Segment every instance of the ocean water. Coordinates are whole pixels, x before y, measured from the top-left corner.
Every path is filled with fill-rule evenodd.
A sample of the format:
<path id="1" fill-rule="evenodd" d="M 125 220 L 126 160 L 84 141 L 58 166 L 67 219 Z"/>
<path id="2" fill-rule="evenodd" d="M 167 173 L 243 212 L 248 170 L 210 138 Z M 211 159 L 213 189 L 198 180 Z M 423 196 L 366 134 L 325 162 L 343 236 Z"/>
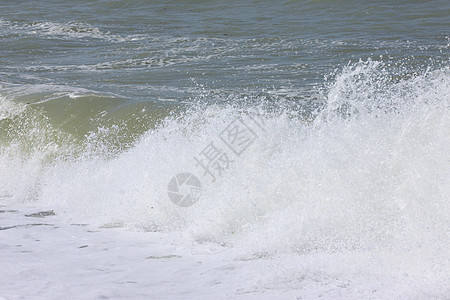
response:
<path id="1" fill-rule="evenodd" d="M 450 3 L 446 1 L 182 1 L 18 1 L 0 2 L 0 232 L 3 264 L 13 270 L 17 263 L 30 260 L 11 278 L 6 271 L 0 274 L 4 298 L 75 296 L 144 298 L 148 297 L 185 298 L 220 297 L 231 298 L 292 298 L 445 299 L 449 297 L 450 161 Z M 144 240 L 160 254 L 147 257 L 168 259 L 166 264 L 147 266 L 162 282 L 150 281 L 140 260 L 124 261 L 121 275 L 140 267 L 134 288 L 122 288 L 116 281 L 117 269 L 93 275 L 88 268 L 72 272 L 45 268 L 55 258 L 70 268 L 78 265 L 66 244 L 57 244 L 58 233 L 94 244 L 103 239 L 122 241 L 124 246 L 101 254 L 105 261 L 96 261 L 99 249 L 87 246 L 89 264 L 122 265 L 119 250 L 127 257 L 139 257 Z M 12 245 L 23 244 L 30 237 L 50 241 L 48 247 L 30 244 L 26 254 L 13 251 Z M 29 224 L 28 216 L 43 210 L 44 222 Z M 84 275 L 97 281 L 105 278 L 104 285 L 90 286 L 82 283 Z M 26 273 L 37 259 L 46 262 L 30 274 Z M 53 251 L 51 243 L 68 250 L 65 256 Z M 53 222 L 59 233 L 40 225 Z M 19 284 L 33 277 L 34 286 Z M 82 231 L 72 223 L 89 227 L 89 231 Z M 54 274 L 43 279 L 39 276 L 47 271 Z M 203 261 L 203 267 L 188 262 Z M 100 232 L 95 239 L 90 231 Z"/>

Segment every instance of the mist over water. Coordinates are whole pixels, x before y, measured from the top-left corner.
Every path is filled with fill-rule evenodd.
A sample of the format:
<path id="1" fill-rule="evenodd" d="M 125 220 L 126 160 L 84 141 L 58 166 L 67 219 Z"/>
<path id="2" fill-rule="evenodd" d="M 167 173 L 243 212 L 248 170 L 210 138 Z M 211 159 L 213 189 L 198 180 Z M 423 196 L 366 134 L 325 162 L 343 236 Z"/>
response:
<path id="1" fill-rule="evenodd" d="M 142 1 L 76 1 L 75 5 L 45 1 L 31 10 L 30 4 L 3 1 L 0 8 L 0 206 L 35 206 L 53 210 L 69 222 L 118 227 L 179 237 L 176 243 L 188 247 L 192 244 L 208 244 L 234 251 L 243 259 L 262 259 L 294 255 L 308 256 L 312 270 L 338 255 L 348 255 L 329 267 L 338 269 L 346 260 L 357 261 L 363 273 L 375 267 L 364 265 L 365 258 L 384 255 L 417 282 L 427 282 L 439 297 L 447 292 L 450 215 L 450 133 L 449 4 L 445 1 L 426 2 L 404 1 L 403 5 L 380 3 L 351 3 L 347 1 L 283 1 L 277 4 L 255 1 L 239 3 L 172 1 L 162 3 Z M 220 145 L 222 132 L 235 120 L 240 120 L 254 131 L 255 141 L 239 155 L 228 154 L 232 162 L 214 182 L 194 160 L 212 142 Z M 179 207 L 171 201 L 167 192 L 169 182 L 176 174 L 189 172 L 201 181 L 201 197 L 190 207 Z"/>

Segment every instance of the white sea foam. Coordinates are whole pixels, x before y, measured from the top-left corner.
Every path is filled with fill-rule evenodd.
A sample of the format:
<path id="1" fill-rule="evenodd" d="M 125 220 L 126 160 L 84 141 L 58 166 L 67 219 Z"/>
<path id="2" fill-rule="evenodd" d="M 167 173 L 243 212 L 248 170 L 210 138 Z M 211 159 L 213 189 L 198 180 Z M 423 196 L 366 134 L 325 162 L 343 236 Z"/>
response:
<path id="1" fill-rule="evenodd" d="M 16 34 L 39 35 L 45 37 L 50 37 L 64 39 L 97 39 L 106 40 L 112 42 L 119 42 L 132 41 L 143 38 L 139 35 L 132 35 L 125 37 L 109 32 L 82 22 L 70 22 L 66 23 L 52 22 L 35 22 L 29 23 L 17 22 L 6 20 L 0 20 L 0 28 L 4 29 L 4 34 Z"/>
<path id="2" fill-rule="evenodd" d="M 306 268 L 317 269 L 319 280 L 330 280 L 333 273 L 350 261 L 360 265 L 351 270 L 354 274 L 376 268 L 374 259 L 364 265 L 364 256 L 382 257 L 383 266 L 373 272 L 387 272 L 389 261 L 397 257 L 401 260 L 395 263 L 396 272 L 403 270 L 412 276 L 411 284 L 425 284 L 439 295 L 446 294 L 445 280 L 448 276 L 449 221 L 450 165 L 450 70 L 445 68 L 399 80 L 390 77 L 385 65 L 369 61 L 347 66 L 329 86 L 326 96 L 326 105 L 313 120 L 306 120 L 293 110 L 263 112 L 264 130 L 256 126 L 243 109 L 213 106 L 203 110 L 192 111 L 179 118 L 168 118 L 158 129 L 147 132 L 135 146 L 111 159 L 96 155 L 101 138 L 91 135 L 90 141 L 95 141 L 95 147 L 87 148 L 85 156 L 75 159 L 60 159 L 49 165 L 43 165 L 35 154 L 31 159 L 18 161 L 2 153 L 0 176 L 4 193 L 12 196 L 5 200 L 11 203 L 30 201 L 51 207 L 69 219 L 96 224 L 115 223 L 140 229 L 180 234 L 179 243 L 213 243 L 235 251 L 245 258 L 298 254 L 310 256 L 309 262 L 297 262 Z M 202 174 L 194 159 L 210 142 L 221 143 L 219 135 L 238 115 L 258 134 L 255 142 L 240 156 L 231 157 L 234 161 L 215 183 Z M 180 208 L 170 201 L 167 194 L 167 185 L 172 176 L 182 172 L 191 172 L 201 179 L 203 190 L 199 201 L 189 208 Z M 289 273 L 302 277 L 298 270 L 284 271 L 288 273 L 266 275 L 267 285 L 284 288 L 293 280 Z M 322 260 L 331 263 L 332 257 L 339 256 L 334 267 L 326 266 L 326 275 L 321 274 L 321 255 L 328 256 Z M 413 297 L 430 288 L 423 286 Z"/>

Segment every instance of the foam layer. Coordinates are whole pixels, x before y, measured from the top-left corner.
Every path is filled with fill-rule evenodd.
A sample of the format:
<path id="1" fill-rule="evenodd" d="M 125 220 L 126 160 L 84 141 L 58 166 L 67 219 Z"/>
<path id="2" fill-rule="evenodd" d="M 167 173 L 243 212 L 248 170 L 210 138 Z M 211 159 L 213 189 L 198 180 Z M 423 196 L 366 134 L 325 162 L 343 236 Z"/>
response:
<path id="1" fill-rule="evenodd" d="M 1 149 L 1 201 L 41 203 L 66 213 L 68 218 L 86 221 L 93 224 L 115 223 L 148 230 L 179 231 L 189 239 L 199 242 L 209 241 L 235 247 L 247 253 L 261 253 L 359 250 L 378 248 L 421 248 L 437 253 L 448 245 L 450 178 L 450 160 L 449 69 L 445 68 L 401 80 L 391 78 L 382 64 L 369 61 L 347 66 L 329 86 L 324 107 L 307 120 L 298 111 L 287 109 L 270 110 L 259 107 L 261 129 L 250 117 L 255 108 L 213 106 L 189 111 L 180 117 L 169 117 L 156 129 L 148 131 L 128 150 L 121 152 L 116 147 L 108 147 L 108 142 L 116 133 L 114 127 L 102 128 L 90 133 L 83 144 L 83 155 L 70 155 L 62 143 L 56 143 L 52 134 L 61 137 L 51 126 L 22 129 L 37 140 L 25 155 L 19 157 L 15 151 L 20 142 L 17 138 Z M 214 183 L 194 161 L 210 142 L 223 146 L 220 134 L 237 116 L 257 134 L 254 142 L 239 156 L 227 153 L 233 162 Z M 202 194 L 198 202 L 187 208 L 179 208 L 168 199 L 167 186 L 172 177 L 181 172 L 190 172 L 202 181 Z"/>

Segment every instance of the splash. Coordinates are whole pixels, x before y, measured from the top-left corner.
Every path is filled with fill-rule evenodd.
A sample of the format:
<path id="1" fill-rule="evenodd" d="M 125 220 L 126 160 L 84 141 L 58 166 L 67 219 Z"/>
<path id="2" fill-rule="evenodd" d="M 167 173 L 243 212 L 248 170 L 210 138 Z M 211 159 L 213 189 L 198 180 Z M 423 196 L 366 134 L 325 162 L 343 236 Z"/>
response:
<path id="1" fill-rule="evenodd" d="M 48 145 L 45 149 L 36 147 L 31 158 L 19 160 L 7 153 L 12 146 L 2 148 L 1 157 L 2 171 L 0 175 L 4 195 L 9 195 L 8 201 L 34 201 L 66 213 L 68 218 L 86 221 L 95 224 L 116 223 L 141 229 L 183 233 L 186 238 L 199 242 L 213 242 L 249 253 L 269 255 L 280 252 L 347 251 L 396 248 L 415 249 L 437 253 L 448 246 L 450 178 L 449 130 L 450 126 L 450 70 L 443 68 L 401 78 L 390 76 L 389 67 L 378 62 L 368 61 L 349 65 L 330 83 L 321 109 L 310 114 L 315 117 L 305 119 L 304 113 L 291 109 L 266 109 L 264 104 L 260 108 L 265 126 L 251 146 L 233 162 L 217 181 L 213 182 L 197 167 L 194 158 L 237 117 L 249 122 L 249 109 L 230 105 L 191 109 L 184 113 L 166 117 L 161 124 L 142 135 L 129 147 L 109 156 L 109 147 L 99 149 L 98 143 L 106 136 L 116 135 L 114 128 L 94 130 L 85 141 L 85 155 L 75 157 L 67 156 L 45 164 L 41 156 L 52 145 L 45 138 L 40 145 Z M 200 201 L 187 208 L 180 208 L 170 201 L 167 194 L 167 184 L 173 176 L 186 171 L 193 171 L 202 182 L 203 191 Z M 33 136 L 48 133 L 51 129 L 40 133 L 30 127 Z"/>

